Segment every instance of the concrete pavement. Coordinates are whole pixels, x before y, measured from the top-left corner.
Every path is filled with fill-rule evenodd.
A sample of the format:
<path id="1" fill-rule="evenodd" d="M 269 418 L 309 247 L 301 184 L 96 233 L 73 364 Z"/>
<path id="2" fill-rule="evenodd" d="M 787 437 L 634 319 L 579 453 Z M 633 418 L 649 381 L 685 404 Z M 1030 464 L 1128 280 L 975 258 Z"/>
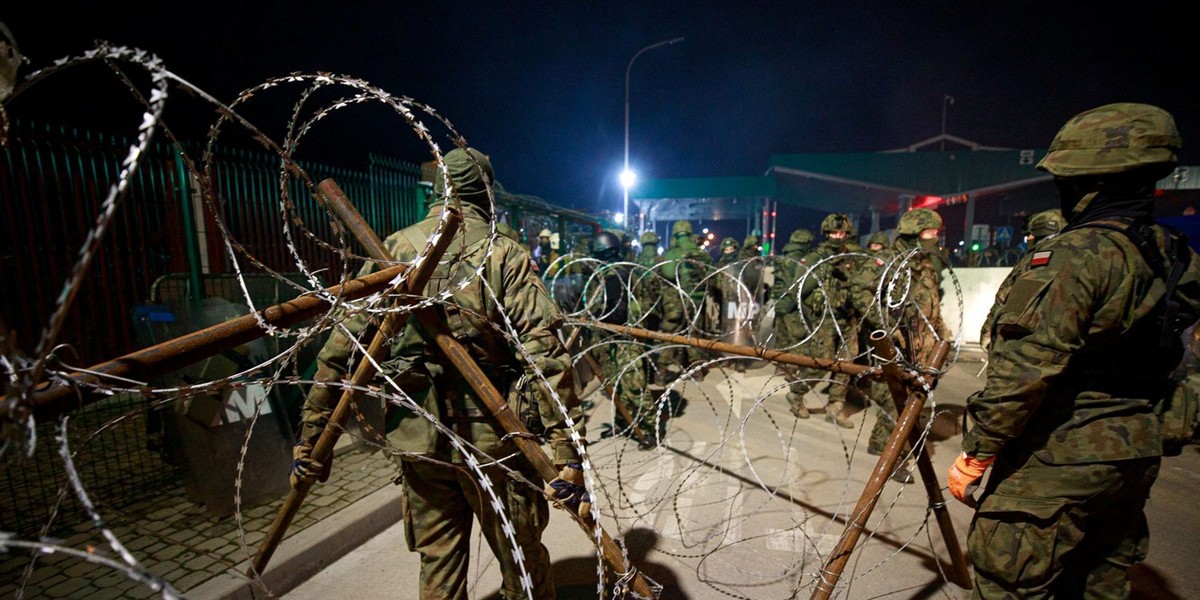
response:
<path id="1" fill-rule="evenodd" d="M 664 586 L 663 598 L 782 598 L 810 596 L 825 557 L 843 531 L 842 520 L 858 499 L 877 459 L 864 452 L 875 409 L 858 412 L 855 430 L 838 429 L 816 415 L 806 421 L 792 419 L 769 366 L 759 365 L 740 375 L 731 369 L 711 372 L 702 384 L 688 383 L 681 389 L 685 401 L 681 414 L 671 421 L 665 446 L 645 453 L 625 438 L 598 439 L 599 423 L 610 416 L 611 407 L 602 401 L 589 418 L 589 436 L 606 530 L 626 543 L 637 566 Z M 946 580 L 951 564 L 922 487 L 888 482 L 834 594 L 842 598 L 967 598 L 970 592 Z M 1182 457 L 1168 458 L 1148 509 L 1153 538 L 1150 559 L 1135 570 L 1135 598 L 1200 598 L 1200 576 L 1188 551 L 1200 529 L 1192 504 L 1200 489 L 1200 449 L 1192 445 Z M 324 599 L 354 589 L 354 597 L 416 598 L 417 556 L 405 549 L 402 527 L 394 526 L 285 595 L 286 600 Z M 957 453 L 961 412 L 966 396 L 983 385 L 978 358 L 966 355 L 942 378 L 934 396 L 936 416 L 930 433 L 935 468 L 942 477 Z M 596 598 L 596 555 L 585 536 L 561 514 L 555 514 L 543 539 L 551 554 L 560 598 Z M 495 598 L 500 577 L 485 543 L 473 546 L 471 598 Z M 951 499 L 948 506 L 959 539 L 964 543 L 972 511 Z M 822 397 L 810 393 L 810 406 L 817 408 Z"/>

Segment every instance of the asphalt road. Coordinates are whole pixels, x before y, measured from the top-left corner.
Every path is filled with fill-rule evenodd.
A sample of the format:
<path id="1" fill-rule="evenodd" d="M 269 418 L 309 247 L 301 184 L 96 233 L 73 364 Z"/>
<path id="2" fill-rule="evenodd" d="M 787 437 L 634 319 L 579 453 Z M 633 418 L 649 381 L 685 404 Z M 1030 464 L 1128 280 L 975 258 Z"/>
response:
<path id="1" fill-rule="evenodd" d="M 670 421 L 666 445 L 650 452 L 637 450 L 634 442 L 623 437 L 600 439 L 601 422 L 611 418 L 611 406 L 602 400 L 589 416 L 589 439 L 605 529 L 623 541 L 638 568 L 665 587 L 661 598 L 805 598 L 811 596 L 819 570 L 844 529 L 844 519 L 857 502 L 878 459 L 864 452 L 875 409 L 862 410 L 852 417 L 857 429 L 838 429 L 816 413 L 809 420 L 792 419 L 772 368 L 761 364 L 743 372 L 713 370 L 703 382 L 683 385 L 680 414 Z M 947 580 L 952 566 L 922 484 L 903 485 L 888 481 L 833 595 L 839 598 L 968 598 L 970 592 Z M 1152 539 L 1150 558 L 1134 571 L 1135 598 L 1200 598 L 1200 575 L 1193 552 L 1200 525 L 1194 502 L 1200 495 L 1200 447 L 1189 446 L 1183 456 L 1166 459 L 1148 508 Z M 402 525 L 393 526 L 282 597 L 291 600 L 355 597 L 417 598 L 418 557 L 405 548 Z M 930 431 L 933 464 L 941 480 L 956 454 L 960 437 L 959 424 L 965 397 L 982 386 L 980 363 L 964 356 L 941 380 L 931 400 L 935 416 Z M 587 537 L 565 515 L 555 512 L 543 539 L 551 554 L 559 598 L 597 598 L 596 554 Z M 500 577 L 485 542 L 478 538 L 472 549 L 471 598 L 496 598 Z M 972 510 L 950 499 L 947 509 L 963 546 Z M 823 396 L 810 392 L 810 406 L 817 409 Z"/>

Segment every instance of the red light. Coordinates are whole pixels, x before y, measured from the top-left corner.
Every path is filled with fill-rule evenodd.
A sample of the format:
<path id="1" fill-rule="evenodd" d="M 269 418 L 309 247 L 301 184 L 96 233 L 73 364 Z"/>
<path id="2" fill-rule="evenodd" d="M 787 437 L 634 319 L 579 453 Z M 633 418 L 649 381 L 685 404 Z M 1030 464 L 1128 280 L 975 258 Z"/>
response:
<path id="1" fill-rule="evenodd" d="M 777 212 L 773 211 L 771 213 L 772 218 L 773 216 L 774 218 L 777 214 Z"/>
<path id="2" fill-rule="evenodd" d="M 912 208 L 931 208 L 936 206 L 945 201 L 944 198 L 936 196 L 915 196 Z"/>

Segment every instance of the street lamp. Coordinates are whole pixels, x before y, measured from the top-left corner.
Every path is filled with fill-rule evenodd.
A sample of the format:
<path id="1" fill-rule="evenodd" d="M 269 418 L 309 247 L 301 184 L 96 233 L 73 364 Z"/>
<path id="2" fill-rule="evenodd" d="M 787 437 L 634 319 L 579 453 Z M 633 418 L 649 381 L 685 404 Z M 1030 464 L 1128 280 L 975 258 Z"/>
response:
<path id="1" fill-rule="evenodd" d="M 629 124 L 630 104 L 629 100 L 630 74 L 634 61 L 643 53 L 649 50 L 683 41 L 684 37 L 678 37 L 646 46 L 635 53 L 628 63 L 625 76 L 625 104 L 624 137 L 624 158 L 623 169 L 620 175 L 620 181 L 623 188 L 623 219 L 627 224 L 628 216 L 629 190 L 636 180 L 636 175 L 629 169 Z"/>

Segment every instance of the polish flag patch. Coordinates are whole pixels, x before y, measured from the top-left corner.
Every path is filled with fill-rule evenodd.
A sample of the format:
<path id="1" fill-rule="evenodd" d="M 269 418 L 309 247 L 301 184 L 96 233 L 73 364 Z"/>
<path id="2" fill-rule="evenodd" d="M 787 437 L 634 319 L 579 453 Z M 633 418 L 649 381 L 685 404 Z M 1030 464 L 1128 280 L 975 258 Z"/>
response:
<path id="1" fill-rule="evenodd" d="M 1051 251 L 1042 251 L 1036 252 L 1031 256 L 1031 266 L 1037 267 L 1038 266 L 1043 266 L 1049 263 L 1051 256 Z"/>

